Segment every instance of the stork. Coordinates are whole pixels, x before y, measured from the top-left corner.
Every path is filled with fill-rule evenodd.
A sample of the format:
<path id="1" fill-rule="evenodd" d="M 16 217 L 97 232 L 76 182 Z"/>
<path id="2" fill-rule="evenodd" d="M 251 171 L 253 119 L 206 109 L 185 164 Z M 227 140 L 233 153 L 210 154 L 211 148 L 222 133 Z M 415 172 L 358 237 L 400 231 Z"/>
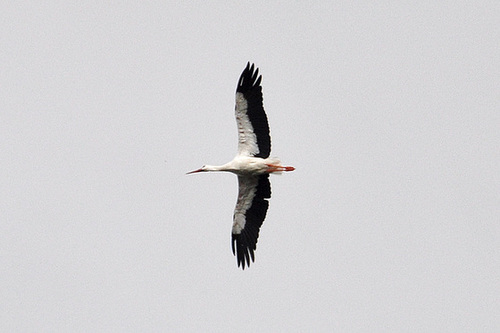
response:
<path id="1" fill-rule="evenodd" d="M 258 68 L 254 70 L 254 64 L 247 63 L 246 67 L 242 73 L 237 83 L 235 113 L 238 130 L 238 153 L 233 160 L 221 166 L 205 165 L 199 169 L 186 173 L 189 174 L 203 172 L 219 171 L 232 172 L 238 176 L 239 190 L 238 197 L 233 217 L 232 234 L 232 253 L 236 256 L 238 267 L 249 267 L 250 261 L 254 262 L 254 255 L 260 228 L 266 216 L 271 195 L 271 191 L 269 179 L 269 174 L 287 171 L 293 171 L 294 167 L 281 165 L 280 160 L 276 158 L 270 158 L 271 144 L 267 117 L 263 107 L 263 102 L 261 82 L 262 76 L 258 76 Z"/>

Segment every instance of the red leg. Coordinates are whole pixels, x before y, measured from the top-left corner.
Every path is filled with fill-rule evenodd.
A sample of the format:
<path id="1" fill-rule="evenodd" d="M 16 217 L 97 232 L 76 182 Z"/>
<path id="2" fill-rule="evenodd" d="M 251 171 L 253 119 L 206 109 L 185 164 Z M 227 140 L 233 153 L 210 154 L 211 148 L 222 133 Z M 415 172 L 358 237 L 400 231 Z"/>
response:
<path id="1" fill-rule="evenodd" d="M 276 172 L 291 171 L 295 170 L 295 168 L 290 166 L 284 166 L 271 164 L 267 164 L 268 168 L 266 171 L 266 172 L 271 173 Z"/>

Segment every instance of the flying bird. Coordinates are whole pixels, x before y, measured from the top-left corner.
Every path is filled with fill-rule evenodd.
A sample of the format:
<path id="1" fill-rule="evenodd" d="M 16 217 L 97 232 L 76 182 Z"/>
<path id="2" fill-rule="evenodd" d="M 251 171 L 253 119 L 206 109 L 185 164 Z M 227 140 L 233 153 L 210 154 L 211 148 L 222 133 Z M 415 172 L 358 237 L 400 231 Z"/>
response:
<path id="1" fill-rule="evenodd" d="M 262 77 L 258 73 L 258 69 L 254 68 L 254 64 L 247 63 L 246 67 L 242 73 L 237 83 L 235 113 L 238 130 L 238 153 L 232 161 L 220 166 L 205 165 L 198 169 L 187 173 L 189 174 L 201 172 L 218 171 L 232 172 L 238 176 L 239 190 L 238 197 L 233 217 L 232 234 L 232 252 L 236 256 L 238 266 L 244 269 L 250 265 L 250 259 L 254 262 L 254 255 L 260 228 L 266 216 L 271 195 L 271 189 L 269 179 L 269 173 L 280 173 L 284 171 L 293 171 L 295 167 L 287 166 L 282 166 L 279 159 L 269 157 L 271 149 L 271 142 L 267 117 L 263 107 L 263 102 L 261 82 Z"/>

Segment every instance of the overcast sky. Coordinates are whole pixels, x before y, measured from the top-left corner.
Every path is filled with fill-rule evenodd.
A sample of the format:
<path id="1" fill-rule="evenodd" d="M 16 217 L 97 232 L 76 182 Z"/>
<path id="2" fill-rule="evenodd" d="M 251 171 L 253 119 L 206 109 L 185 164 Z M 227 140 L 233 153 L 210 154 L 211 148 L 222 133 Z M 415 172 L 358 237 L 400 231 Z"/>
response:
<path id="1" fill-rule="evenodd" d="M 19 1 L 1 5 L 0 24 L 0 330 L 4 332 L 150 332 L 154 331 L 219 332 L 500 332 L 500 25 L 499 1 L 358 1 L 274 2 L 264 1 L 175 2 Z M 237 177 L 223 173 L 184 175 L 204 164 L 222 164 L 235 157 L 237 135 L 233 112 L 236 83 L 248 60 L 255 63 L 263 77 L 264 104 L 271 127 L 273 154 L 297 170 L 271 179 L 273 195 L 258 243 L 255 262 L 245 272 L 238 268 L 230 246 L 232 216 L 237 194 Z"/>

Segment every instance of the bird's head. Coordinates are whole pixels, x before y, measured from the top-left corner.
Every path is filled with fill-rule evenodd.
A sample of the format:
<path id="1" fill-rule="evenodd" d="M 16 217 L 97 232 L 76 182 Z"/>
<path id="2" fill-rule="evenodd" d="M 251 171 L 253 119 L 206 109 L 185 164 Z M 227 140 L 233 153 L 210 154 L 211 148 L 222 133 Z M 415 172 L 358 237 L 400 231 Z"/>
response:
<path id="1" fill-rule="evenodd" d="M 207 165 L 203 165 L 202 167 L 196 170 L 189 172 L 185 173 L 187 174 L 191 174 L 200 172 L 204 172 L 207 171 L 206 166 Z"/>

